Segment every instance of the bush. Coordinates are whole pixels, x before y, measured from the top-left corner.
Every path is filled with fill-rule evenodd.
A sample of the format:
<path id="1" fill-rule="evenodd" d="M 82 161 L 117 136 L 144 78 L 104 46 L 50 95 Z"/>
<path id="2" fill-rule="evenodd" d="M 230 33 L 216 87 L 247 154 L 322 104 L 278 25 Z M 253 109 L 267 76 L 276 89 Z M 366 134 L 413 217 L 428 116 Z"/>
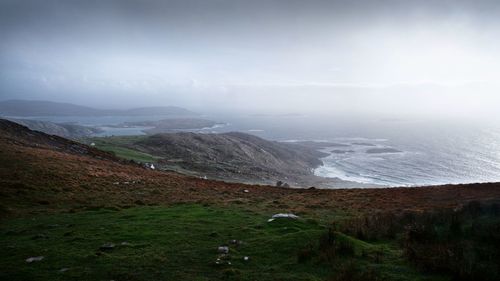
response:
<path id="1" fill-rule="evenodd" d="M 377 213 L 347 221 L 340 225 L 339 230 L 362 240 L 391 240 L 395 238 L 399 241 L 407 260 L 423 271 L 440 273 L 452 276 L 454 280 L 500 280 L 500 213 L 498 204 L 484 205 L 477 201 L 472 201 L 460 208 L 426 212 Z M 327 258 L 335 258 L 343 248 L 336 242 L 334 233 L 322 240 L 324 245 L 329 243 L 336 246 L 327 248 L 324 252 Z"/>
<path id="2" fill-rule="evenodd" d="M 354 256 L 355 253 L 354 246 L 351 241 L 344 237 L 334 230 L 331 227 L 328 232 L 321 236 L 319 244 L 319 248 L 320 256 L 321 260 L 330 262 L 334 262 L 339 256 L 346 257 Z"/>
<path id="3" fill-rule="evenodd" d="M 454 280 L 500 280 L 500 222 L 498 214 L 492 206 L 484 207 L 478 202 L 473 201 L 461 209 L 450 212 L 436 212 L 428 214 L 424 214 L 405 228 L 403 244 L 404 253 L 408 260 L 422 270 L 452 275 Z"/>

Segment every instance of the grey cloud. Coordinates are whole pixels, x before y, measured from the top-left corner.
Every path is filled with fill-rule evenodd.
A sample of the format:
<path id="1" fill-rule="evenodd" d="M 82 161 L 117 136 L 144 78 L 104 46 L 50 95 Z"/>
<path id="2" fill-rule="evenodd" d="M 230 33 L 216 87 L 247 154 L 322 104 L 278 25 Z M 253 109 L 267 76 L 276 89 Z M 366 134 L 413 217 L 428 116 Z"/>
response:
<path id="1" fill-rule="evenodd" d="M 489 98 L 497 87 L 495 74 L 500 70 L 500 55 L 496 47 L 500 42 L 500 4 L 496 1 L 435 1 L 383 0 L 379 1 L 273 0 L 181 0 L 177 1 L 85 0 L 0 0 L 0 98 L 61 99 L 72 102 L 88 102 L 90 97 L 106 97 L 105 102 L 119 101 L 125 103 L 178 103 L 185 106 L 207 104 L 220 107 L 231 102 L 259 109 L 267 102 L 270 110 L 281 100 L 293 95 L 282 109 L 298 107 L 320 108 L 322 104 L 358 102 L 360 110 L 369 110 L 371 102 L 361 102 L 359 97 L 373 97 L 373 92 L 381 92 L 375 85 L 391 85 L 401 83 L 415 86 L 403 89 L 411 101 L 426 93 L 442 91 L 418 85 L 437 83 L 447 85 L 470 81 L 480 83 L 484 86 L 451 88 L 467 101 L 474 91 Z M 391 89 L 382 100 L 395 100 Z M 317 85 L 329 85 L 319 90 Z M 347 88 L 334 85 L 353 85 Z"/>

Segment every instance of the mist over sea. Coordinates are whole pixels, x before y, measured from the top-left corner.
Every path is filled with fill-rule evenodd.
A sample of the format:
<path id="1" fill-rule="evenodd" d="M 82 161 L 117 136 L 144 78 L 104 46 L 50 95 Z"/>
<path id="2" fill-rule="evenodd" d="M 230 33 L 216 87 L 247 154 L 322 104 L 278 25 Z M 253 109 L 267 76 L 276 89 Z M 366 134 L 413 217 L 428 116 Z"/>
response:
<path id="1" fill-rule="evenodd" d="M 280 115 L 218 115 L 205 115 L 203 118 L 225 123 L 225 125 L 191 131 L 206 133 L 217 133 L 231 131 L 239 131 L 278 141 L 292 141 L 309 140 L 333 142 L 339 145 L 323 149 L 330 155 L 322 159 L 324 165 L 315 170 L 315 174 L 325 177 L 333 177 L 355 182 L 393 186 L 437 185 L 442 184 L 500 181 L 500 126 L 483 122 L 439 121 L 419 119 L 358 118 L 322 116 L 314 116 L 294 114 Z M 142 128 L 115 128 L 106 126 L 128 121 L 159 120 L 163 116 L 148 116 L 132 117 L 121 116 L 117 117 L 45 117 L 36 119 L 58 122 L 70 122 L 90 126 L 96 126 L 106 129 L 101 136 L 142 134 Z M 366 153 L 375 147 L 378 152 L 391 151 L 391 153 Z"/>

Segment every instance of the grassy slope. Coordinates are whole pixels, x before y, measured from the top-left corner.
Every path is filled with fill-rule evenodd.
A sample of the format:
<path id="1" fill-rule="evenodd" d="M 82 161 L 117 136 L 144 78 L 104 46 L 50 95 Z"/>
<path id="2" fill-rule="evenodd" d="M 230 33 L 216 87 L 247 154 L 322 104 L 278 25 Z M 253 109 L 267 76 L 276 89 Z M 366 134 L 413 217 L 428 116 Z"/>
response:
<path id="1" fill-rule="evenodd" d="M 314 221 L 306 219 L 292 220 L 285 219 L 267 222 L 269 216 L 238 208 L 225 208 L 211 207 L 195 204 L 181 204 L 168 207 L 138 207 L 127 209 L 104 209 L 74 213 L 63 213 L 8 220 L 1 226 L 0 247 L 4 250 L 0 253 L 1 267 L 0 279 L 7 280 L 207 280 L 218 280 L 226 278 L 230 280 L 323 280 L 332 274 L 332 265 L 314 260 L 298 263 L 297 252 L 306 247 L 317 248 L 318 238 L 325 232 L 325 228 Z M 375 267 L 386 279 L 401 280 L 425 280 L 402 261 L 397 250 L 390 244 L 377 245 L 359 241 L 347 236 L 342 236 L 355 242 L 357 254 L 353 259 L 367 267 Z M 244 242 L 238 247 L 229 244 L 231 265 L 216 265 L 217 247 L 229 243 L 233 238 Z M 99 246 L 110 241 L 117 245 L 115 249 L 108 251 L 100 251 Z M 44 261 L 28 264 L 23 260 L 31 256 L 45 256 Z M 373 253 L 380 253 L 384 258 L 372 259 Z M 244 255 L 251 258 L 246 263 L 243 259 Z M 59 272 L 63 268 L 70 268 L 65 272 Z M 125 241 L 130 245 L 120 245 Z"/>
<path id="2" fill-rule="evenodd" d="M 103 137 L 87 139 L 86 142 L 91 142 L 95 143 L 95 147 L 101 150 L 114 153 L 118 157 L 139 162 L 155 162 L 160 158 L 149 154 L 125 147 L 128 144 L 130 144 L 143 138 L 142 136 L 114 136 L 112 137 Z"/>
<path id="3" fill-rule="evenodd" d="M 1 247 L 9 249 L 0 254 L 2 258 L 3 277 L 13 280 L 25 280 L 34 278 L 42 280 L 94 280 L 117 279 L 144 280 L 207 280 L 222 277 L 226 274 L 238 274 L 245 280 L 306 279 L 316 276 L 322 277 L 327 271 L 321 267 L 297 266 L 296 259 L 294 254 L 295 248 L 315 238 L 322 232 L 323 228 L 314 223 L 303 220 L 266 222 L 266 216 L 236 209 L 225 209 L 205 207 L 198 205 L 179 205 L 168 208 L 145 207 L 114 211 L 106 210 L 90 211 L 74 214 L 64 214 L 36 217 L 36 224 L 30 219 L 22 219 L 11 221 L 7 229 L 5 224 L 2 228 Z M 231 246 L 231 258 L 232 266 L 216 266 L 217 247 L 232 239 L 242 240 L 243 244 L 237 249 Z M 43 255 L 47 258 L 40 263 L 28 264 L 22 260 L 32 255 Z M 99 246 L 107 242 L 114 242 L 118 245 L 116 249 L 106 252 L 98 251 Z M 71 268 L 65 274 L 57 272 L 62 268 Z M 123 240 L 131 244 L 124 246 L 119 245 Z M 250 256 L 249 262 L 242 261 L 244 256 Z"/>

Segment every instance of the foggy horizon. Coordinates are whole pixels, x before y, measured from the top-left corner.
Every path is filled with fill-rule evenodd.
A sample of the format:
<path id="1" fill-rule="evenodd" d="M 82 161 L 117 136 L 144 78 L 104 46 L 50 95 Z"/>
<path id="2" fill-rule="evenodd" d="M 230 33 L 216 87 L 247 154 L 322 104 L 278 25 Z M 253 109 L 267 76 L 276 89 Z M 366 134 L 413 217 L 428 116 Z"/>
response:
<path id="1" fill-rule="evenodd" d="M 45 100 L 70 103 L 101 108 L 120 108 L 160 105 L 179 106 L 201 112 L 254 112 L 344 114 L 355 115 L 402 115 L 444 117 L 497 118 L 500 62 L 498 49 L 500 30 L 500 4 L 493 1 L 316 1 L 158 1 L 4 1 L 0 3 L 0 100 L 15 99 Z"/>

